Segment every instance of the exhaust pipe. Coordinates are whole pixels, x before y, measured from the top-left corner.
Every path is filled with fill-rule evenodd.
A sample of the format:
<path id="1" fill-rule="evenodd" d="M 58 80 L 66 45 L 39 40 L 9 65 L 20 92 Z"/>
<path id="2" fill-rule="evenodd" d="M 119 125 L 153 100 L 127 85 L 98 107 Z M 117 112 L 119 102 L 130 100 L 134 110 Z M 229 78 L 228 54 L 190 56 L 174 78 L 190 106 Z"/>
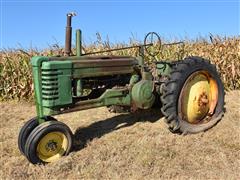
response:
<path id="1" fill-rule="evenodd" d="M 66 29 L 65 44 L 65 56 L 69 56 L 71 55 L 71 51 L 72 35 L 72 29 L 71 25 L 72 17 L 77 15 L 75 14 L 77 13 L 72 12 L 70 13 L 68 13 L 67 16 L 67 22 Z"/>

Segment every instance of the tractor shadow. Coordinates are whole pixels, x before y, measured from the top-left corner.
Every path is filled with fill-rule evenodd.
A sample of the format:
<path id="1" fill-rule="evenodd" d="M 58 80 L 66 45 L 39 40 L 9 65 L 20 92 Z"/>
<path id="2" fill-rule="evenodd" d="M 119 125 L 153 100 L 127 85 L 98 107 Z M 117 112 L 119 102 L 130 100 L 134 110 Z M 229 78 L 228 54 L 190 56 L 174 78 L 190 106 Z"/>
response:
<path id="1" fill-rule="evenodd" d="M 95 138 L 100 138 L 106 134 L 110 133 L 114 131 L 134 125 L 135 123 L 142 122 L 149 122 L 153 123 L 159 120 L 163 117 L 159 109 L 150 109 L 152 110 L 147 110 L 134 113 L 122 114 L 100 121 L 94 123 L 88 126 L 83 128 L 79 128 L 75 131 L 73 141 L 73 147 L 72 151 L 78 151 L 84 148 L 88 142 L 93 140 Z"/>

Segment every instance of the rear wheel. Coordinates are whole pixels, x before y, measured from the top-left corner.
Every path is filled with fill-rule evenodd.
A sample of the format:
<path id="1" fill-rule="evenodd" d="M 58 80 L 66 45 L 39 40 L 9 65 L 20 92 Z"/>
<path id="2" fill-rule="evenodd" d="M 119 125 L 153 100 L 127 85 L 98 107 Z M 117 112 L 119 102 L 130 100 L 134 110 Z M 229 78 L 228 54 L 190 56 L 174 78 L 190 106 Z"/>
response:
<path id="1" fill-rule="evenodd" d="M 170 79 L 165 84 L 161 98 L 162 104 L 162 113 L 165 115 L 167 124 L 169 125 L 169 129 L 173 132 L 182 133 L 186 134 L 189 133 L 196 133 L 207 130 L 212 127 L 220 120 L 223 115 L 224 97 L 224 90 L 223 85 L 214 65 L 210 64 L 210 62 L 201 58 L 197 57 L 191 57 L 179 62 L 178 62 L 171 72 Z"/>
<path id="2" fill-rule="evenodd" d="M 52 162 L 57 160 L 63 156 L 67 155 L 70 152 L 72 144 L 72 133 L 68 126 L 61 122 L 55 121 L 48 121 L 50 122 L 45 122 L 41 124 L 34 129 L 29 136 L 25 145 L 25 152 L 26 156 L 30 162 L 34 164 L 41 163 L 47 163 Z"/>

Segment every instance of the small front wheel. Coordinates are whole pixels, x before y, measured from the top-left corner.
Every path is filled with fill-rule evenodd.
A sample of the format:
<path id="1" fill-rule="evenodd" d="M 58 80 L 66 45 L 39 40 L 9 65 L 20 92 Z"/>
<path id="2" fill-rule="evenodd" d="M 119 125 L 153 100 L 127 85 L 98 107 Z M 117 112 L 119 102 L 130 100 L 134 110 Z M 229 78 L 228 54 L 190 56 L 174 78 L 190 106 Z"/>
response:
<path id="1" fill-rule="evenodd" d="M 18 136 L 18 145 L 19 149 L 22 154 L 25 154 L 24 149 L 26 142 L 27 139 L 30 134 L 33 130 L 34 129 L 39 125 L 37 117 L 35 117 L 26 122 L 22 128 L 21 129 Z M 57 121 L 56 119 L 50 116 L 46 116 L 45 118 L 44 116 L 45 121 Z"/>
<path id="2" fill-rule="evenodd" d="M 72 133 L 69 127 L 63 123 L 62 122 L 54 121 L 48 121 L 50 122 L 45 122 L 36 127 L 31 133 L 28 138 L 25 145 L 25 154 L 29 161 L 34 164 L 41 163 L 47 163 L 52 162 L 57 160 L 63 156 L 67 155 L 70 152 L 72 144 Z"/>

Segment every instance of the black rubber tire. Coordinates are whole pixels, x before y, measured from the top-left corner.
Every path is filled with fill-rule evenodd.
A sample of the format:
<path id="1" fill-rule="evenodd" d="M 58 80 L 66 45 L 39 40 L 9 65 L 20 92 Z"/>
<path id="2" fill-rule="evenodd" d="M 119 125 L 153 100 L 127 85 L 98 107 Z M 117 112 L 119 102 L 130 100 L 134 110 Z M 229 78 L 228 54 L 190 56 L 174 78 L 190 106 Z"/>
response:
<path id="1" fill-rule="evenodd" d="M 33 130 L 29 136 L 26 142 L 25 147 L 25 154 L 28 160 L 33 164 L 41 164 L 48 163 L 43 161 L 38 157 L 37 148 L 38 144 L 42 137 L 43 138 L 48 133 L 56 131 L 61 132 L 67 137 L 68 145 L 67 149 L 63 155 L 67 155 L 70 153 L 72 145 L 72 139 L 73 135 L 69 127 L 65 124 L 61 122 L 57 121 L 47 121 L 43 123 L 42 123 Z"/>
<path id="2" fill-rule="evenodd" d="M 37 127 L 39 123 L 38 122 L 37 117 L 35 117 L 31 119 L 24 124 L 19 133 L 18 138 L 18 147 L 20 151 L 23 155 L 25 155 L 24 150 L 24 146 L 25 148 L 26 141 L 29 135 L 33 130 L 33 129 Z M 48 116 L 44 118 L 46 119 L 44 120 L 49 121 L 57 121 L 56 119 L 50 116 Z"/>
<path id="3" fill-rule="evenodd" d="M 223 84 L 217 71 L 215 65 L 211 64 L 209 61 L 199 57 L 189 57 L 181 61 L 178 61 L 175 66 L 174 66 L 170 75 L 170 79 L 165 83 L 163 87 L 163 91 L 161 96 L 162 106 L 161 110 L 164 116 L 165 116 L 165 120 L 168 125 L 170 131 L 174 133 L 185 134 L 199 133 L 200 132 L 205 131 L 212 127 L 218 123 L 222 117 L 224 113 L 224 89 Z M 218 88 L 218 99 L 216 107 L 214 112 L 210 119 L 207 123 L 197 124 L 192 124 L 188 122 L 181 119 L 178 115 L 178 101 L 180 94 L 185 82 L 190 75 L 195 72 L 201 70 L 207 71 L 215 80 L 217 84 Z"/>

